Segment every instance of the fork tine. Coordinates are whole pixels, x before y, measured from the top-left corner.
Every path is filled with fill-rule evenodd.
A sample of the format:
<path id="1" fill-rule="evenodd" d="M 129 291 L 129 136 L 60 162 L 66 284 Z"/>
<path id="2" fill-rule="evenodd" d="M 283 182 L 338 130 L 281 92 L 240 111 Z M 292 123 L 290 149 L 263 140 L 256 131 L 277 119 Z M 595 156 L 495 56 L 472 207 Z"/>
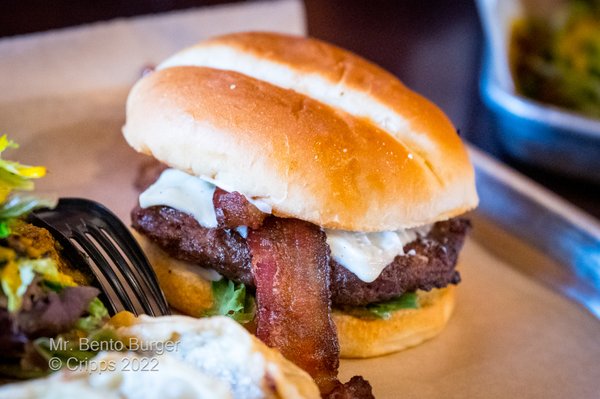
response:
<path id="1" fill-rule="evenodd" d="M 81 257 L 87 257 L 86 262 L 100 284 L 114 311 L 122 309 L 131 311 L 136 314 L 145 313 L 152 315 L 166 315 L 171 314 L 169 306 L 158 282 L 157 277 L 141 249 L 127 228 L 113 213 L 99 203 L 90 200 L 75 198 L 61 198 L 55 208 L 35 211 L 31 218 L 41 221 L 53 230 L 61 233 L 65 238 L 65 248 L 70 248 Z"/>
<path id="2" fill-rule="evenodd" d="M 133 304 L 128 295 L 120 280 L 113 269 L 108 263 L 104 257 L 82 232 L 77 229 L 72 229 L 72 237 L 86 252 L 97 266 L 98 270 L 101 272 L 108 282 L 120 301 L 122 302 L 126 309 L 130 310 L 137 315 L 140 313 Z"/>
<path id="3" fill-rule="evenodd" d="M 165 297 L 158 283 L 155 272 L 150 265 L 145 255 L 141 250 L 137 242 L 133 238 L 130 233 L 116 217 L 105 208 L 97 204 L 95 211 L 102 215 L 101 221 L 104 226 L 99 229 L 114 241 L 121 244 L 121 248 L 136 266 L 136 270 L 152 293 L 151 298 L 161 314 L 165 315 L 171 313 Z"/>
<path id="4" fill-rule="evenodd" d="M 128 262 L 124 259 L 119 250 L 115 247 L 111 241 L 107 239 L 103 232 L 97 226 L 85 223 L 86 232 L 90 234 L 99 244 L 118 267 L 120 271 L 125 277 L 127 282 L 133 286 L 132 293 L 135 295 L 146 314 L 154 316 L 155 313 L 153 308 L 145 296 L 142 296 L 147 284 L 142 285 L 138 277 Z"/>
<path id="5" fill-rule="evenodd" d="M 109 305 L 108 310 L 110 314 L 115 314 L 124 309 L 124 305 L 116 295 L 109 295 L 110 291 L 116 292 L 109 277 L 100 269 L 96 263 L 92 261 L 91 257 L 87 255 L 75 238 L 68 238 L 60 233 L 69 245 L 62 244 L 64 252 L 67 248 L 71 248 L 77 252 L 81 259 L 75 260 L 75 262 L 81 262 L 82 259 L 85 265 L 90 269 L 96 278 L 97 282 L 100 286 L 102 291 L 101 295 L 102 297 L 102 301 L 107 300 Z M 56 237 L 55 232 L 51 233 Z M 101 275 L 104 278 L 100 278 Z"/>
<path id="6" fill-rule="evenodd" d="M 159 285 L 155 274 L 146 257 L 129 231 L 121 222 L 118 218 L 105 208 L 100 205 L 96 204 L 95 212 L 101 215 L 102 226 L 99 228 L 109 239 L 120 244 L 119 247 L 135 266 L 135 270 L 139 273 L 143 281 L 149 289 L 151 294 L 149 298 L 158 308 L 159 314 L 171 314 L 171 310 Z"/>
<path id="7" fill-rule="evenodd" d="M 144 254 L 138 251 L 131 247 L 131 242 L 123 237 L 119 233 L 119 240 L 127 245 L 127 249 L 132 257 L 134 257 L 135 261 L 138 266 L 138 270 L 145 282 L 152 291 L 156 297 L 164 298 L 164 295 L 155 277 L 154 271 L 149 264 Z M 163 312 L 168 310 L 168 306 L 162 306 L 162 302 L 157 305 L 161 306 Z M 166 304 L 166 299 L 163 303 Z"/>
<path id="8" fill-rule="evenodd" d="M 101 273 L 99 269 L 94 263 L 90 261 L 90 257 L 78 248 L 79 244 L 73 239 L 68 238 L 65 234 L 43 219 L 32 213 L 29 218 L 32 223 L 48 230 L 51 234 L 59 243 L 62 248 L 62 253 L 69 262 L 75 265 L 86 265 L 96 277 L 97 282 L 102 291 L 103 301 L 111 314 L 115 314 L 119 311 L 124 309 L 123 304 L 113 295 L 109 295 L 108 292 L 112 287 L 110 280 L 105 275 L 104 279 L 97 278 L 98 273 Z"/>

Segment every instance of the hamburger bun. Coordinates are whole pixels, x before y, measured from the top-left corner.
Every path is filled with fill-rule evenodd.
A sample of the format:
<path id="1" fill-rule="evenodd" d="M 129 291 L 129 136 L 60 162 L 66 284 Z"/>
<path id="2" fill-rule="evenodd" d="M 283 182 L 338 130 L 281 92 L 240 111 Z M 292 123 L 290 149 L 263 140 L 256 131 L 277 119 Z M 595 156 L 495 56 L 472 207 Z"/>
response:
<path id="1" fill-rule="evenodd" d="M 204 42 L 175 55 L 160 65 L 157 71 L 141 79 L 132 90 L 127 101 L 127 120 L 123 133 L 132 147 L 170 166 L 210 180 L 227 191 L 236 191 L 267 204 L 275 216 L 299 218 L 326 228 L 360 231 L 388 231 L 423 225 L 457 216 L 476 206 L 478 200 L 474 184 L 474 173 L 465 148 L 448 118 L 432 103 L 407 88 L 395 77 L 356 55 L 317 40 L 270 33 L 244 33 L 224 36 Z"/>

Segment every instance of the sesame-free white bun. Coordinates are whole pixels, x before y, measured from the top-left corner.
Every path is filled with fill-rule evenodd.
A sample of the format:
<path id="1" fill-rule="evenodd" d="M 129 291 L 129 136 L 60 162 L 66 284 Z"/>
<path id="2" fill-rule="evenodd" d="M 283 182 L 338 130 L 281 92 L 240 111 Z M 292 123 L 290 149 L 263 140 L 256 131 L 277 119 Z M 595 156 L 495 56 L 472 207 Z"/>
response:
<path id="1" fill-rule="evenodd" d="M 157 70 L 139 81 L 129 94 L 124 135 L 132 147 L 168 165 L 211 180 L 225 190 L 238 192 L 268 204 L 276 216 L 298 218 L 324 227 L 358 231 L 386 231 L 422 225 L 456 216 L 475 207 L 478 201 L 474 183 L 474 174 L 464 146 L 448 118 L 433 104 L 407 88 L 392 75 L 356 55 L 317 40 L 270 33 L 241 33 L 214 38 L 178 53 L 161 64 Z"/>

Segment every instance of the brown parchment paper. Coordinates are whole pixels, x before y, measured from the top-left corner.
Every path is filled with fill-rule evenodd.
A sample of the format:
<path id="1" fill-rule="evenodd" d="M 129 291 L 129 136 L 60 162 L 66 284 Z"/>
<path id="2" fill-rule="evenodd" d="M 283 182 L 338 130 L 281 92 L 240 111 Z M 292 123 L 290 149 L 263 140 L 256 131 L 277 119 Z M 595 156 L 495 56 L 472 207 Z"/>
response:
<path id="1" fill-rule="evenodd" d="M 260 28 L 300 33 L 304 30 L 302 5 L 294 1 L 213 8 L 111 23 L 0 41 L 0 133 L 7 133 L 21 144 L 21 148 L 6 155 L 24 161 L 49 167 L 49 175 L 38 183 L 38 190 L 62 196 L 83 196 L 103 202 L 129 224 L 128 212 L 137 200 L 131 183 L 142 157 L 131 151 L 122 138 L 120 130 L 124 120 L 124 106 L 128 89 L 145 63 L 158 62 L 167 54 L 210 34 L 247 28 Z M 418 347 L 393 355 L 367 360 L 344 360 L 341 365 L 341 380 L 360 374 L 370 380 L 377 398 L 600 398 L 600 323 L 579 307 L 519 271 L 521 262 L 551 262 L 524 244 L 502 237 L 489 226 L 467 243 L 462 255 L 461 266 L 463 281 L 459 286 L 457 307 L 454 316 L 441 336 Z M 509 262 L 494 255 L 484 247 L 493 247 L 496 254 L 511 253 Z M 151 39 L 159 36 L 159 45 L 153 50 Z M 103 48 L 109 38 L 114 47 Z M 480 222 L 475 214 L 475 227 Z"/>

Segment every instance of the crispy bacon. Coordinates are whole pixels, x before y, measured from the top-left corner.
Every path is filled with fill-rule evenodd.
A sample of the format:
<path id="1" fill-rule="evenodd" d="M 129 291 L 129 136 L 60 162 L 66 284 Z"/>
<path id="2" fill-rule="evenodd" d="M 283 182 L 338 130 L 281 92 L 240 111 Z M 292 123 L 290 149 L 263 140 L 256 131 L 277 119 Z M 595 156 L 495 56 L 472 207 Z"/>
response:
<path id="1" fill-rule="evenodd" d="M 371 386 L 367 380 L 360 376 L 353 376 L 347 383 L 338 385 L 335 389 L 325 396 L 325 399 L 374 399 Z"/>
<path id="2" fill-rule="evenodd" d="M 335 327 L 331 318 L 329 251 L 324 232 L 317 226 L 300 220 L 269 217 L 259 229 L 249 231 L 248 242 L 252 256 L 252 265 L 256 287 L 256 294 L 258 306 L 257 325 L 257 336 L 268 345 L 278 349 L 287 358 L 309 373 L 315 380 L 323 395 L 327 394 L 339 385 L 336 377 L 339 364 L 339 348 Z"/>
<path id="3" fill-rule="evenodd" d="M 235 228 L 241 226 L 247 226 L 252 229 L 256 229 L 260 227 L 267 214 L 263 213 L 246 199 L 243 195 L 238 192 L 227 192 L 217 187 L 213 196 L 213 201 L 218 223 L 220 228 Z"/>

